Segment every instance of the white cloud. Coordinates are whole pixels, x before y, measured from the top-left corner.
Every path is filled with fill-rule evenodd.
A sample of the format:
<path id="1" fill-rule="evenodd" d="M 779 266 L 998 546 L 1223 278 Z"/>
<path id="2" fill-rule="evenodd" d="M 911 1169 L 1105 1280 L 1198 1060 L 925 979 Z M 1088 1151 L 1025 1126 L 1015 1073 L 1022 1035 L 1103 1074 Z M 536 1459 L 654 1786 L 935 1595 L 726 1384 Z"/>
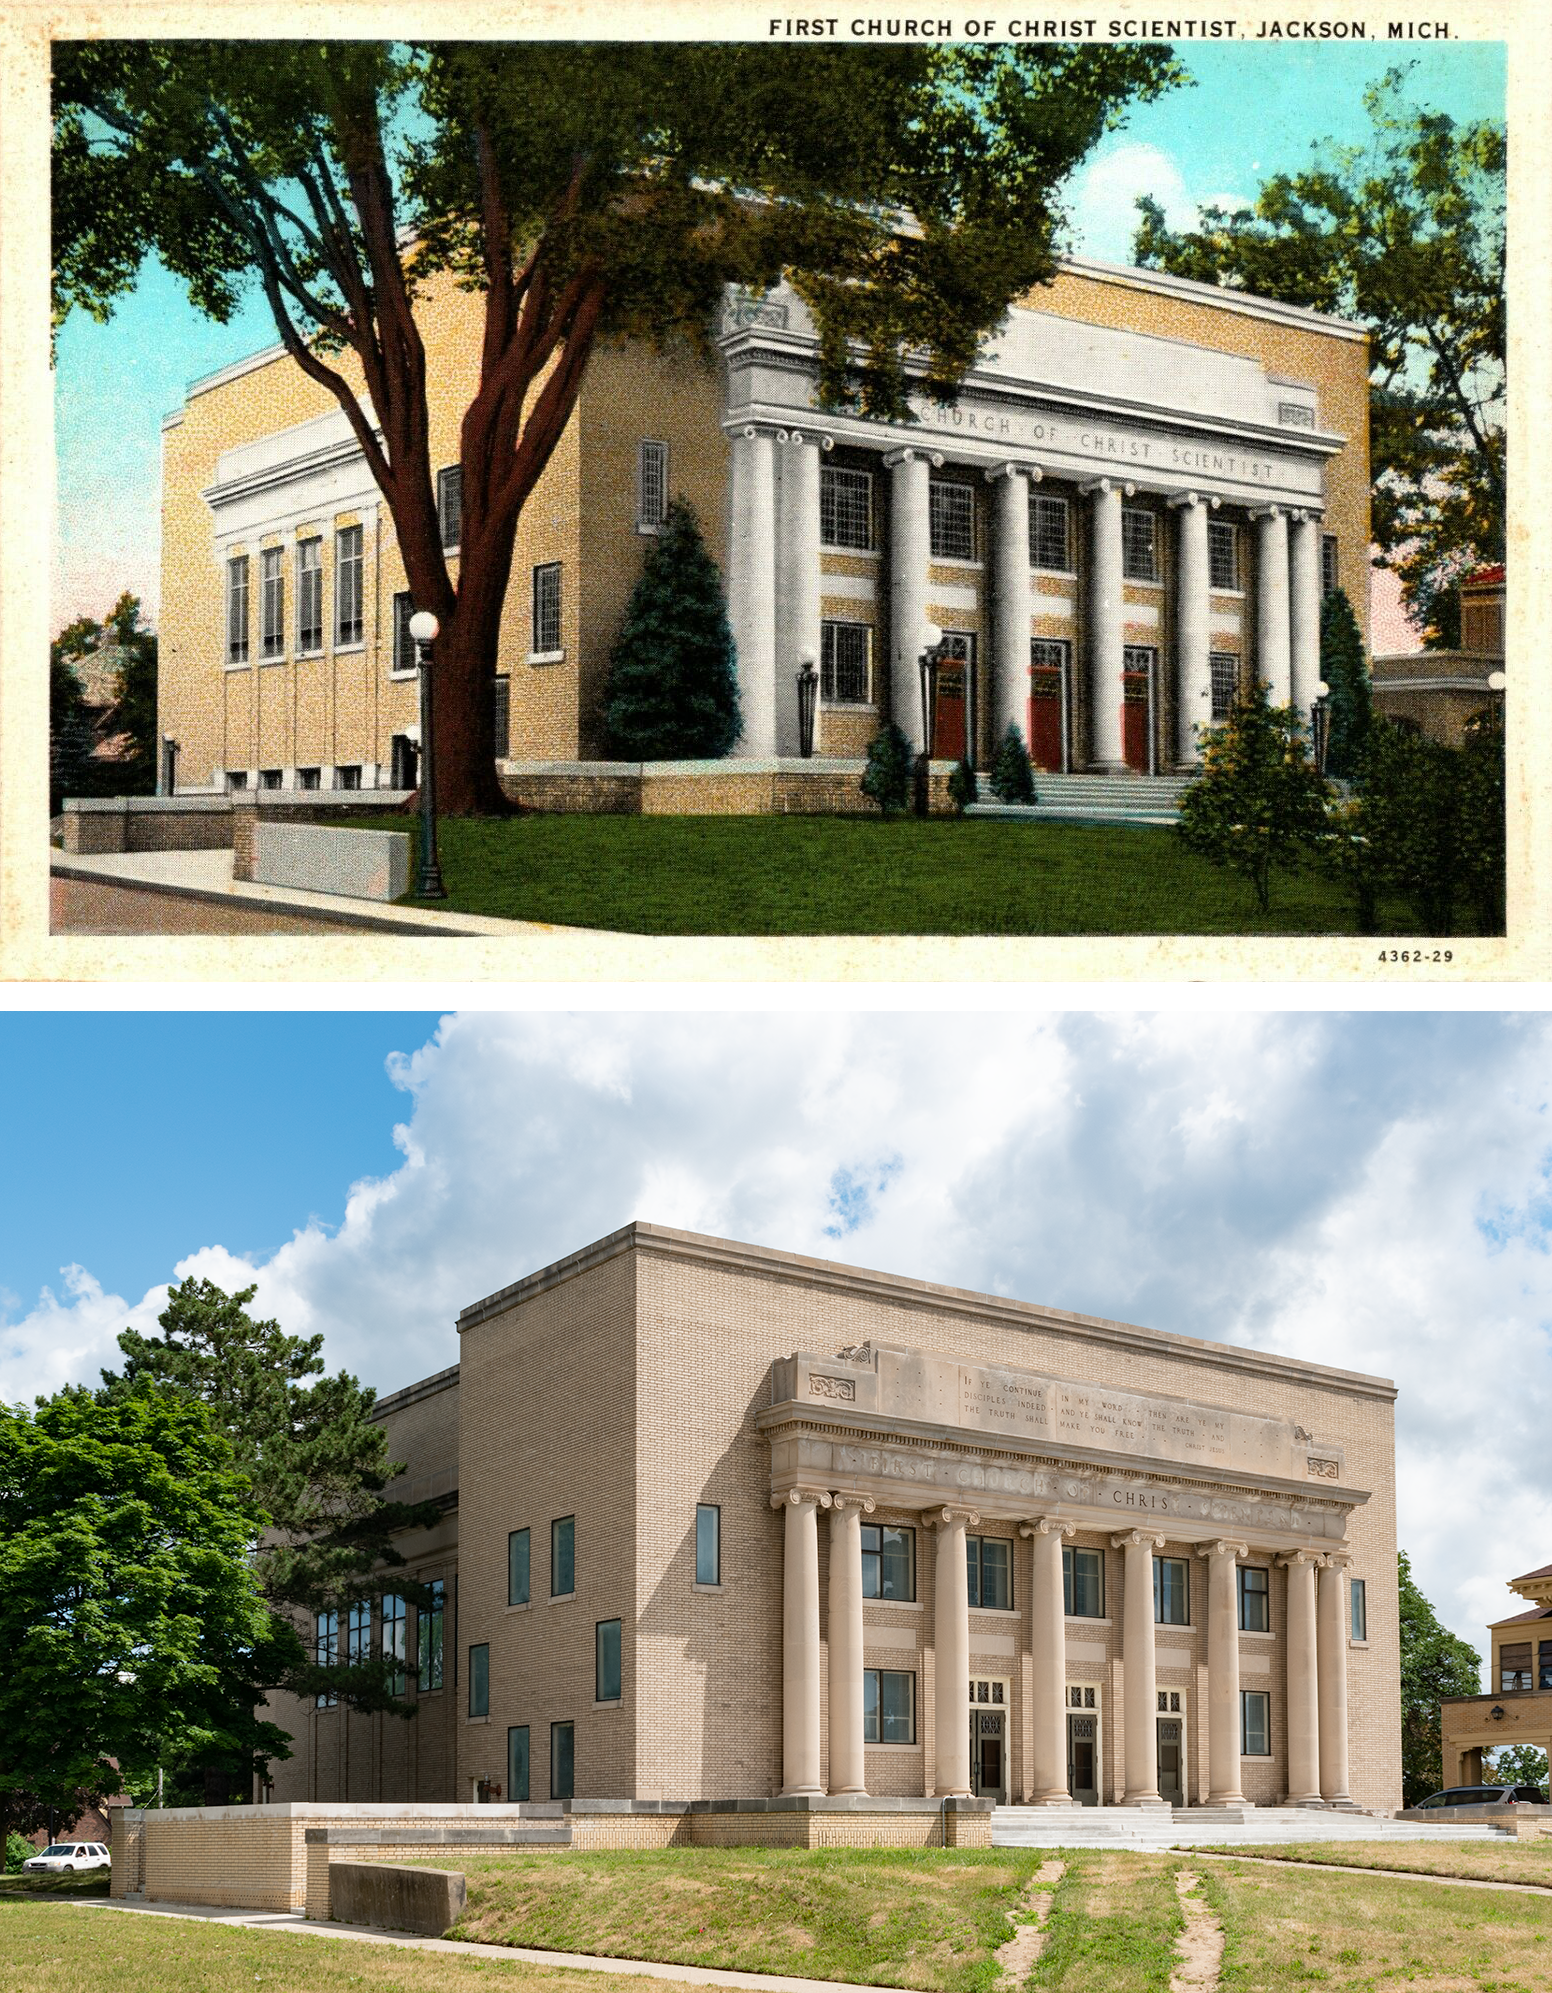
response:
<path id="1" fill-rule="evenodd" d="M 1137 200 L 1146 193 L 1159 203 L 1170 228 L 1177 231 L 1195 227 L 1202 208 L 1215 205 L 1234 208 L 1248 203 L 1245 195 L 1191 189 L 1175 158 L 1160 148 L 1146 143 L 1121 141 L 1101 148 L 1073 178 L 1067 200 L 1072 226 L 1072 242 L 1079 253 L 1126 264 L 1132 260 L 1131 245 L 1138 223 Z"/>
<path id="2" fill-rule="evenodd" d="M 390 1070 L 407 1103 L 396 1170 L 353 1187 L 337 1231 L 310 1222 L 262 1262 L 198 1240 L 173 1272 L 258 1288 L 256 1306 L 296 1333 L 324 1332 L 328 1356 L 386 1391 L 456 1360 L 459 1308 L 635 1216 L 1328 1362 L 1397 1379 L 1401 1539 L 1448 1622 L 1479 1644 L 1484 1621 L 1513 1609 L 1501 1579 L 1552 1556 L 1552 1200 L 1547 1021 L 1493 1016 L 818 1014 L 461 1014 Z M 0 1335 L 0 1398 L 94 1378 L 126 1320 L 148 1328 L 165 1290 L 130 1304 L 77 1269 Z"/>

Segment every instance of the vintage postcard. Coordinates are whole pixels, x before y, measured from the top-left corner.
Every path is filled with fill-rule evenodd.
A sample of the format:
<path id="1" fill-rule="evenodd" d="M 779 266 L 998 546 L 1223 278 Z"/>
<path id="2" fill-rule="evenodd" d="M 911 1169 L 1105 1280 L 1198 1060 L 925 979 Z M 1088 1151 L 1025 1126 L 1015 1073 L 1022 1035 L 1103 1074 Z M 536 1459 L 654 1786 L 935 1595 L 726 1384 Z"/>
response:
<path id="1" fill-rule="evenodd" d="M 1541 979 L 1552 964 L 1551 692 L 1538 641 L 1547 588 L 1548 22 L 1531 1 L 1187 17 L 654 11 L 393 7 L 16 7 L 4 22 L 0 974 L 13 981 L 1261 981 L 1409 987 Z"/>

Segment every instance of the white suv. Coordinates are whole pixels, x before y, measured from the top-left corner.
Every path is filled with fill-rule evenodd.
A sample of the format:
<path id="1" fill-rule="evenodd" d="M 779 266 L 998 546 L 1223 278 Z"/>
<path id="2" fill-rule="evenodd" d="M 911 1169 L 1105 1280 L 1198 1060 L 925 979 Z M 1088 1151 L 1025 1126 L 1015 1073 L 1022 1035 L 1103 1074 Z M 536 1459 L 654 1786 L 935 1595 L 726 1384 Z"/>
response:
<path id="1" fill-rule="evenodd" d="M 112 1865 L 108 1848 L 101 1843 L 56 1843 L 49 1846 L 22 1864 L 22 1873 L 68 1873 Z"/>

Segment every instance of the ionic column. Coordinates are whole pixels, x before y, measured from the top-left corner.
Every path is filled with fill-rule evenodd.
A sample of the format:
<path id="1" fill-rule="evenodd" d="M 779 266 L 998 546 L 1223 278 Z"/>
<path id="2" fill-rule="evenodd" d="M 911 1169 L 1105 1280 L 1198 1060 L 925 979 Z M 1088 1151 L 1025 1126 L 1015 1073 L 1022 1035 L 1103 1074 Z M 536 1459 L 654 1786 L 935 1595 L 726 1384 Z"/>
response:
<path id="1" fill-rule="evenodd" d="M 768 758 L 776 752 L 774 691 L 776 638 L 775 508 L 775 432 L 746 423 L 733 431 L 730 489 L 728 592 L 729 620 L 735 643 L 742 729 L 736 752 L 745 758 Z"/>
<path id="2" fill-rule="evenodd" d="M 1201 758 L 1196 728 L 1207 726 L 1211 721 L 1209 510 L 1217 508 L 1220 501 L 1190 491 L 1167 501 L 1178 510 L 1178 542 L 1176 610 L 1177 654 L 1177 756 L 1182 765 L 1197 765 Z"/>
<path id="3" fill-rule="evenodd" d="M 1326 1555 L 1319 1570 L 1317 1619 L 1319 1783 L 1321 1795 L 1328 1805 L 1349 1802 L 1347 1687 L 1348 1628 L 1346 1571 L 1352 1559 L 1339 1552 Z"/>
<path id="4" fill-rule="evenodd" d="M 1163 1805 L 1157 1777 L 1156 1685 L 1153 1556 L 1166 1539 L 1149 1531 L 1135 1530 L 1111 1537 L 1113 1548 L 1124 1548 L 1124 1616 L 1123 1623 L 1125 1804 Z"/>
<path id="5" fill-rule="evenodd" d="M 1287 1571 L 1287 1646 L 1286 1653 L 1288 1757 L 1288 1804 L 1320 1805 L 1320 1755 L 1315 1577 L 1321 1554 L 1310 1549 L 1286 1554 L 1278 1560 Z"/>
<path id="6" fill-rule="evenodd" d="M 1077 1524 L 1052 1517 L 1021 1525 L 1020 1534 L 1031 1539 L 1032 1667 L 1032 1763 L 1025 1782 L 1028 1803 L 1041 1805 L 1068 1804 L 1065 1701 L 1065 1618 L 1062 1539 L 1073 1534 Z"/>
<path id="7" fill-rule="evenodd" d="M 1291 700 L 1307 728 L 1320 680 L 1320 624 L 1322 600 L 1320 569 L 1320 519 L 1307 511 L 1297 510 L 1292 514 L 1289 539 Z"/>
<path id="8" fill-rule="evenodd" d="M 918 663 L 927 616 L 930 553 L 929 470 L 943 461 L 940 455 L 909 447 L 885 456 L 882 462 L 891 471 L 890 584 L 890 682 L 891 716 L 918 754 L 925 746 Z"/>
<path id="9" fill-rule="evenodd" d="M 810 431 L 791 431 L 779 452 L 778 541 L 776 610 L 777 632 L 773 663 L 775 753 L 786 756 L 798 756 L 801 746 L 796 678 L 805 652 L 812 652 L 817 670 L 820 650 L 821 585 L 820 469 L 823 454 L 833 447 L 833 438 Z"/>
<path id="10" fill-rule="evenodd" d="M 1258 525 L 1257 607 L 1258 676 L 1267 687 L 1272 706 L 1288 705 L 1291 697 L 1291 679 L 1288 520 L 1284 507 L 1273 505 L 1252 513 Z"/>
<path id="11" fill-rule="evenodd" d="M 1125 766 L 1121 715 L 1124 638 L 1122 538 L 1122 487 L 1106 477 L 1080 487 L 1091 499 L 1091 547 L 1088 630 L 1091 724 L 1090 759 L 1097 768 L 1120 770 Z"/>
<path id="12" fill-rule="evenodd" d="M 934 1635 L 935 1661 L 935 1796 L 970 1795 L 968 1714 L 969 1636 L 966 1526 L 980 1520 L 973 1512 L 943 1507 L 933 1518 L 937 1533 Z"/>
<path id="13" fill-rule="evenodd" d="M 821 1795 L 820 1647 L 817 1521 L 818 1506 L 830 1506 L 829 1494 L 795 1488 L 772 1502 L 785 1510 L 783 1593 L 783 1795 Z"/>
<path id="14" fill-rule="evenodd" d="M 1040 469 L 1008 462 L 985 474 L 993 487 L 992 582 L 992 737 L 994 750 L 1012 724 L 1028 747 L 1028 709 L 1032 604 L 1029 520 L 1030 484 L 1041 480 Z"/>
<path id="15" fill-rule="evenodd" d="M 862 1512 L 874 1510 L 872 1498 L 837 1494 L 831 1511 L 829 1590 L 829 1788 L 831 1794 L 865 1793 L 863 1645 L 864 1641 L 860 1528 Z"/>
<path id="16" fill-rule="evenodd" d="M 1219 1540 L 1198 1552 L 1208 1562 L 1208 1691 L 1209 1805 L 1244 1803 L 1241 1781 L 1240 1691 L 1237 1563 L 1247 1555 L 1247 1545 Z"/>

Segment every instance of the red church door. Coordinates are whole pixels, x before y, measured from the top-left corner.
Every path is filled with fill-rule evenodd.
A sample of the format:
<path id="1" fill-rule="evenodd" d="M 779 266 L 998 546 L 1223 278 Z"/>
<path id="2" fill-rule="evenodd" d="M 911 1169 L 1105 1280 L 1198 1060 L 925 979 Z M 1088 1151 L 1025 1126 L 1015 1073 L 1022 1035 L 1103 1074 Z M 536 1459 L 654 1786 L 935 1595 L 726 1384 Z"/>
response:
<path id="1" fill-rule="evenodd" d="M 1154 692 L 1157 652 L 1152 647 L 1128 647 L 1124 649 L 1122 683 L 1122 716 L 1123 758 L 1127 768 L 1141 774 L 1153 774 Z"/>
<path id="2" fill-rule="evenodd" d="M 1069 646 L 1063 641 L 1032 639 L 1028 736 L 1034 766 L 1048 772 L 1066 772 L 1069 767 Z"/>
<path id="3" fill-rule="evenodd" d="M 933 759 L 957 761 L 965 756 L 968 736 L 967 707 L 970 674 L 973 669 L 973 637 L 967 633 L 944 632 L 943 653 L 936 676 Z"/>

